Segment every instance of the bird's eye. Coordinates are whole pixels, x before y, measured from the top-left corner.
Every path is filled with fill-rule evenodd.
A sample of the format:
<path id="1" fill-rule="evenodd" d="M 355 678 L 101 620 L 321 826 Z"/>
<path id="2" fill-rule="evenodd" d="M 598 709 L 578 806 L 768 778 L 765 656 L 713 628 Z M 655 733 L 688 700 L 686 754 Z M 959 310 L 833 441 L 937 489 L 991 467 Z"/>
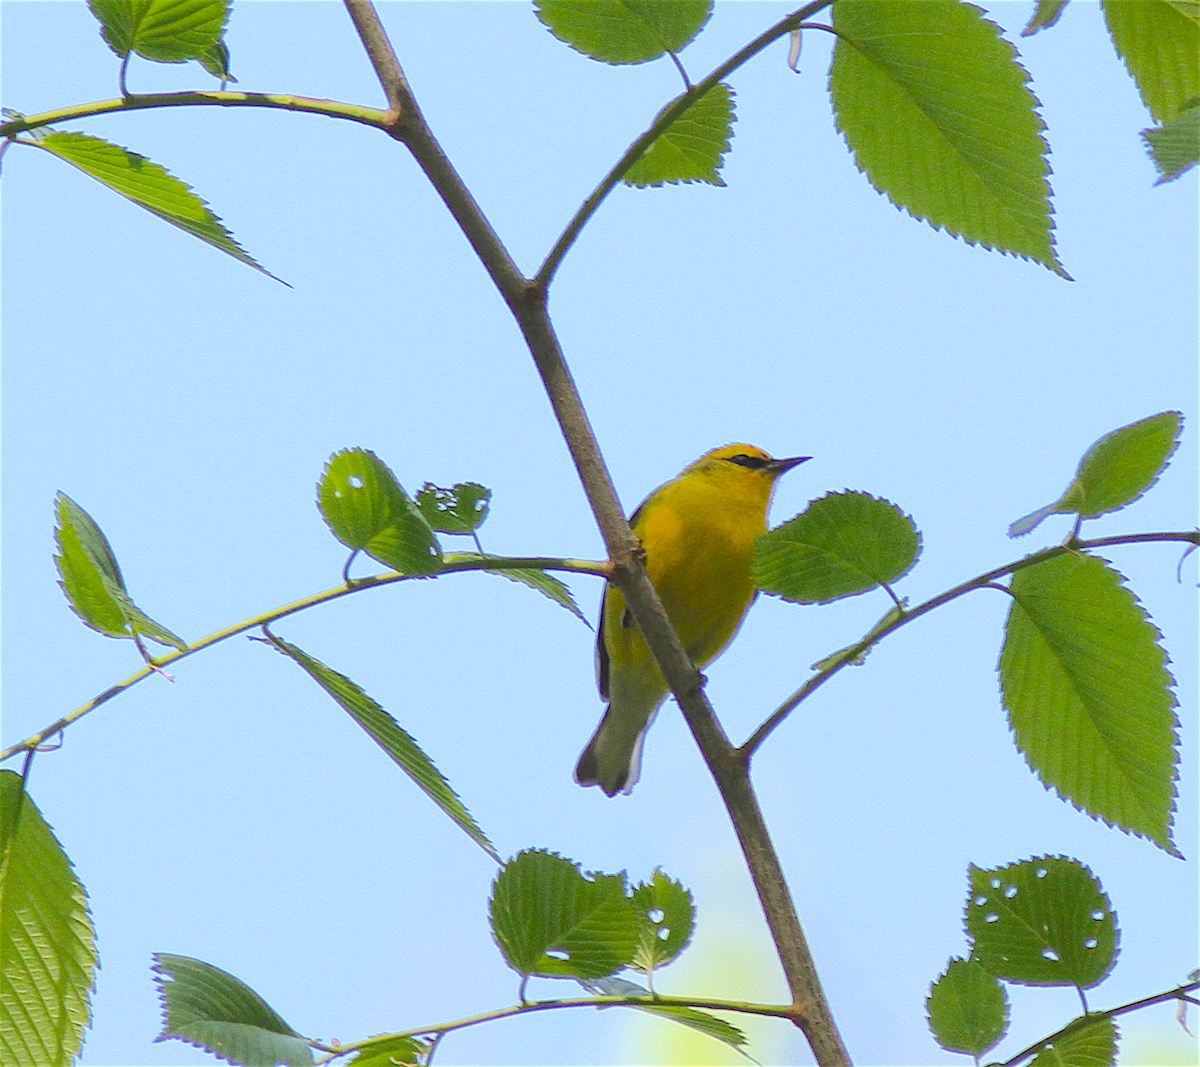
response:
<path id="1" fill-rule="evenodd" d="M 761 469 L 765 467 L 769 461 L 763 458 L 744 454 L 740 454 L 728 457 L 728 461 L 751 469 Z"/>

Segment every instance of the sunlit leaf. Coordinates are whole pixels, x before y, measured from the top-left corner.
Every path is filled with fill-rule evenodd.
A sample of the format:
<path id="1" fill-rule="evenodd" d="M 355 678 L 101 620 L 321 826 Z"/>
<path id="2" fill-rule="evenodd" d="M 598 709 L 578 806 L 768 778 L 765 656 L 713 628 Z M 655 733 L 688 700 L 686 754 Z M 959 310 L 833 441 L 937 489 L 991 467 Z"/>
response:
<path id="1" fill-rule="evenodd" d="M 483 524 L 488 514 L 491 490 L 476 483 L 459 483 L 448 489 L 438 487 L 426 482 L 416 496 L 416 506 L 434 531 L 443 533 L 463 535 L 471 534 Z"/>
<path id="2" fill-rule="evenodd" d="M 1194 0 L 1102 0 L 1101 6 L 1113 43 L 1135 81 L 1143 101 L 1158 123 L 1166 123 L 1175 118 L 1191 99 L 1200 94 L 1200 5 Z"/>
<path id="3" fill-rule="evenodd" d="M 553 35 L 590 58 L 612 64 L 637 64 L 657 58 L 669 52 L 679 52 L 696 36 L 709 19 L 712 9 L 712 0 L 535 0 L 535 13 Z"/>
<path id="4" fill-rule="evenodd" d="M 670 878 L 660 870 L 656 870 L 649 883 L 640 883 L 633 889 L 632 902 L 643 922 L 638 948 L 633 958 L 632 967 L 647 974 L 673 961 L 690 942 L 694 924 L 694 905 L 691 892 L 679 882 Z"/>
<path id="5" fill-rule="evenodd" d="M 1052 1044 L 1040 1051 L 1030 1062 L 1029 1067 L 1113 1067 L 1117 1062 L 1119 1030 L 1111 1017 L 1105 1017 L 1055 1040 Z"/>
<path id="6" fill-rule="evenodd" d="M 1143 130 L 1142 136 L 1161 177 L 1156 185 L 1174 180 L 1200 162 L 1200 98 L 1193 98 L 1173 120 L 1158 128 Z"/>
<path id="7" fill-rule="evenodd" d="M 88 0 L 88 6 L 101 24 L 102 38 L 117 55 L 123 57 L 133 52 L 153 61 L 175 63 L 205 56 L 220 42 L 228 19 L 231 0 Z"/>
<path id="8" fill-rule="evenodd" d="M 640 158 L 627 169 L 622 179 L 626 184 L 637 187 L 657 187 L 666 184 L 701 182 L 719 186 L 726 185 L 719 173 L 732 139 L 732 125 L 735 121 L 734 90 L 724 83 L 718 83 L 664 130 L 649 146 Z"/>

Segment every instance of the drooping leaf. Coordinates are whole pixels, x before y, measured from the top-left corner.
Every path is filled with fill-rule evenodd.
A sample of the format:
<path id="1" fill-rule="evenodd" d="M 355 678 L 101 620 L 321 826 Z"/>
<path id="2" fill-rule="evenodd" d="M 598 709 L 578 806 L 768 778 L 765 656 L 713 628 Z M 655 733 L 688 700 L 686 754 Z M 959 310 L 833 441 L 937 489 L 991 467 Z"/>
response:
<path id="1" fill-rule="evenodd" d="M 627 894 L 624 875 L 583 874 L 579 866 L 557 854 L 542 850 L 525 850 L 504 865 L 493 884 L 489 907 L 492 933 L 509 966 L 524 976 L 598 978 L 613 974 L 631 961 L 638 946 L 639 917 Z"/>
<path id="2" fill-rule="evenodd" d="M 684 1006 L 663 1005 L 636 1005 L 636 1009 L 681 1023 L 717 1039 L 738 1050 L 748 1042 L 744 1033 L 724 1020 L 707 1012 Z M 651 996 L 650 990 L 640 984 L 615 976 L 593 979 L 577 979 L 590 992 L 603 996 Z"/>
<path id="3" fill-rule="evenodd" d="M 1176 179 L 1200 161 L 1200 97 L 1191 99 L 1174 119 L 1160 127 L 1142 131 L 1142 137 L 1160 175 L 1158 185 Z"/>
<path id="4" fill-rule="evenodd" d="M 85 1028 L 90 1025 L 90 998 L 98 962 L 87 896 L 59 842 L 31 798 L 24 792 L 22 778 L 10 770 L 0 770 L 0 1062 L 7 1067 L 71 1067 L 82 1045 Z"/>
<path id="5" fill-rule="evenodd" d="M 1098 880 L 1087 867 L 1075 859 L 1059 856 L 1042 856 L 993 869 L 969 868 L 969 892 L 964 919 L 968 935 L 973 940 L 972 959 L 997 978 L 1026 985 L 1049 986 L 1070 985 L 1082 990 L 1096 986 L 1109 974 L 1115 961 L 1119 936 L 1115 914 Z"/>
<path id="6" fill-rule="evenodd" d="M 1104 1017 L 1057 1040 L 1039 1052 L 1030 1063 L 1030 1067 L 1113 1067 L 1117 1062 L 1119 1030 L 1111 1017 Z"/>
<path id="7" fill-rule="evenodd" d="M 102 38 L 117 55 L 123 57 L 134 52 L 154 62 L 178 63 L 203 57 L 221 41 L 229 15 L 231 0 L 88 0 L 88 6 L 101 24 Z"/>
<path id="8" fill-rule="evenodd" d="M 635 908 L 643 921 L 638 945 L 631 966 L 644 973 L 649 973 L 672 962 L 690 942 L 694 923 L 694 906 L 691 892 L 680 883 L 656 869 L 649 883 L 638 883 L 632 892 L 632 900 Z"/>
<path id="9" fill-rule="evenodd" d="M 928 1024 L 937 1043 L 947 1051 L 963 1052 L 977 1057 L 995 1045 L 1007 1031 L 1009 1019 L 1009 1003 L 1007 995 L 999 980 L 976 961 L 953 957 L 944 972 L 932 985 L 926 1003 Z"/>
<path id="10" fill-rule="evenodd" d="M 1116 570 L 1099 557 L 1072 551 L 1017 571 L 1010 586 L 1013 595 L 999 665 L 1002 696 L 1016 744 L 1042 782 L 1076 807 L 1107 823 L 1149 839 L 1174 856 L 1178 854 L 1171 836 L 1178 762 L 1174 685 L 1158 631 Z"/>
<path id="11" fill-rule="evenodd" d="M 208 1051 L 243 1067 L 305 1067 L 313 1062 L 309 1041 L 290 1027 L 254 990 L 229 973 L 194 958 L 155 952 L 153 966 L 163 1011 L 163 1028 L 156 1041 L 175 1038 Z"/>
<path id="12" fill-rule="evenodd" d="M 677 53 L 689 44 L 708 21 L 712 10 L 712 0 L 535 0 L 535 13 L 553 35 L 588 57 L 611 64 L 634 64 L 646 62 L 670 52 Z"/>
<path id="13" fill-rule="evenodd" d="M 833 7 L 833 22 L 838 35 L 829 81 L 836 122 L 862 171 L 898 207 L 973 244 L 1031 259 L 1066 277 L 1054 251 L 1044 124 L 1036 112 L 1037 100 L 1026 87 L 1029 77 L 999 29 L 975 6 L 953 0 L 839 0 Z"/>
<path id="14" fill-rule="evenodd" d="M 448 489 L 437 487 L 427 481 L 417 493 L 416 506 L 434 531 L 449 534 L 468 535 L 478 529 L 487 518 L 492 491 L 476 483 L 459 483 Z"/>
<path id="15" fill-rule="evenodd" d="M 280 651 L 294 660 L 344 709 L 442 811 L 446 813 L 462 830 L 494 859 L 500 859 L 491 843 L 449 783 L 413 738 L 397 723 L 393 717 L 371 698 L 352 680 L 312 657 L 298 647 L 270 634 L 271 643 Z"/>
<path id="16" fill-rule="evenodd" d="M 275 278 L 238 245 L 221 221 L 189 187 L 160 166 L 138 153 L 93 136 L 70 132 L 55 132 L 35 142 L 38 146 L 54 154 L 144 209 L 270 277 Z"/>
<path id="17" fill-rule="evenodd" d="M 665 184 L 701 182 L 718 186 L 726 185 L 719 173 L 733 136 L 732 126 L 735 121 L 734 90 L 726 83 L 718 83 L 668 126 L 649 146 L 640 158 L 627 169 L 622 179 L 625 184 L 636 187 L 660 187 Z"/>
<path id="18" fill-rule="evenodd" d="M 755 582 L 763 591 L 797 603 L 823 603 L 858 594 L 896 581 L 910 571 L 920 553 L 921 538 L 911 518 L 891 503 L 861 491 L 831 493 L 810 503 L 803 513 L 758 538 L 752 572 Z"/>
<path id="19" fill-rule="evenodd" d="M 1136 83 L 1143 101 L 1157 122 L 1166 123 L 1175 118 L 1189 101 L 1200 93 L 1200 6 L 1195 0 L 1101 0 L 1107 27 L 1114 45 Z"/>
<path id="20" fill-rule="evenodd" d="M 1034 12 L 1022 33 L 1022 37 L 1029 36 L 1056 24 L 1069 0 L 1038 0 Z"/>
<path id="21" fill-rule="evenodd" d="M 517 583 L 524 584 L 538 591 L 560 605 L 587 624 L 587 620 L 577 604 L 569 588 L 562 582 L 543 570 L 519 568 L 521 569 L 503 569 L 489 570 L 485 572 L 499 575 Z"/>
<path id="22" fill-rule="evenodd" d="M 1082 457 L 1072 482 L 1058 500 L 1019 519 L 1009 527 L 1009 536 L 1016 537 L 1029 532 L 1051 513 L 1075 513 L 1087 520 L 1120 509 L 1137 500 L 1156 483 L 1177 447 L 1182 427 L 1182 415 L 1176 411 L 1167 411 L 1151 416 L 1115 430 L 1097 440 Z"/>
<path id="23" fill-rule="evenodd" d="M 431 1047 L 430 1042 L 411 1036 L 391 1036 L 382 1038 L 378 1043 L 362 1048 L 349 1063 L 354 1067 L 418 1067 L 426 1062 Z"/>
<path id="24" fill-rule="evenodd" d="M 327 463 L 318 486 L 318 508 L 336 538 L 351 549 L 362 550 L 375 559 L 405 574 L 419 576 L 437 573 L 442 567 L 442 552 L 432 529 L 421 512 L 406 494 L 390 469 L 371 450 L 352 448 L 336 452 Z"/>

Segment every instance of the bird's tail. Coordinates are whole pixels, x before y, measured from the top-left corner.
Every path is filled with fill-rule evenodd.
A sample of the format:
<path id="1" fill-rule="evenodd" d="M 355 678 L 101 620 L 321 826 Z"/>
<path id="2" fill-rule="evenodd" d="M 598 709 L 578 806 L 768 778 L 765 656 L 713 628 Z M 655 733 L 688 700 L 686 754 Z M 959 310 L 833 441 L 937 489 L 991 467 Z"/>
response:
<path id="1" fill-rule="evenodd" d="M 620 713 L 615 713 L 612 703 L 607 709 L 595 733 L 584 750 L 577 764 L 574 775 L 575 781 L 582 786 L 598 785 L 610 798 L 618 793 L 630 794 L 640 775 L 644 737 L 656 714 L 658 701 L 647 709 L 623 708 Z"/>

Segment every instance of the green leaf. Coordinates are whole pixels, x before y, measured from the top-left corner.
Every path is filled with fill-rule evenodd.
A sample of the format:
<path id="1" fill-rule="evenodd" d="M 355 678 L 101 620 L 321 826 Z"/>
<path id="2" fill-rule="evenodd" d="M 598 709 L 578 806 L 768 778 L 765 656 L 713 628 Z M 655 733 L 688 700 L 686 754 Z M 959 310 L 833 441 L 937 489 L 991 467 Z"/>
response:
<path id="1" fill-rule="evenodd" d="M 1118 939 L 1116 916 L 1098 880 L 1087 867 L 1075 859 L 1059 856 L 1042 856 L 993 869 L 969 866 L 969 892 L 964 919 L 968 935 L 973 941 L 972 958 L 993 976 L 1020 984 L 1042 986 L 1074 986 L 1081 990 L 1092 988 L 1109 975 L 1115 961 Z"/>
<path id="2" fill-rule="evenodd" d="M 30 796 L 24 793 L 21 776 L 6 770 L 0 772 L 0 1061 L 7 1067 L 70 1067 L 82 1045 L 84 1030 L 90 1023 L 90 996 L 98 963 L 86 893 L 61 846 Z"/>
<path id="3" fill-rule="evenodd" d="M 496 574 L 518 583 L 526 585 L 540 592 L 569 611 L 587 624 L 587 619 L 579 608 L 569 588 L 562 582 L 548 573 L 538 569 L 505 569 L 487 570 L 486 573 Z"/>
<path id="4" fill-rule="evenodd" d="M 493 884 L 489 907 L 493 935 L 509 966 L 524 976 L 598 978 L 613 974 L 632 960 L 639 943 L 639 916 L 626 893 L 625 876 L 594 873 L 586 877 L 577 865 L 557 854 L 542 850 L 525 850 L 504 865 Z"/>
<path id="5" fill-rule="evenodd" d="M 1101 4 L 1109 33 L 1116 49 L 1136 83 L 1143 101 L 1158 123 L 1166 123 L 1175 118 L 1189 101 L 1200 93 L 1200 5 L 1195 0 L 1102 0 Z"/>
<path id="6" fill-rule="evenodd" d="M 204 201 L 185 184 L 158 165 L 137 153 L 99 138 L 73 132 L 54 132 L 35 143 L 144 209 L 270 277 L 275 278 L 242 249 Z"/>
<path id="7" fill-rule="evenodd" d="M 628 168 L 621 179 L 625 184 L 636 187 L 660 187 L 665 184 L 701 182 L 719 186 L 726 185 L 719 173 L 732 139 L 732 126 L 735 120 L 734 90 L 726 83 L 717 83 L 675 120 L 650 144 L 641 157 Z"/>
<path id="8" fill-rule="evenodd" d="M 88 6 L 101 24 L 102 38 L 118 56 L 125 57 L 132 51 L 154 62 L 177 63 L 203 56 L 221 40 L 229 16 L 230 0 L 88 0 Z"/>
<path id="9" fill-rule="evenodd" d="M 937 1043 L 947 1051 L 962 1052 L 977 1057 L 995 1045 L 1007 1031 L 1009 1019 L 1009 1002 L 1006 992 L 998 980 L 976 961 L 952 957 L 946 970 L 931 986 L 926 1008 L 929 1027 Z"/>
<path id="10" fill-rule="evenodd" d="M 668 1005 L 639 1005 L 632 1005 L 639 1010 L 675 1021 L 704 1033 L 738 1050 L 748 1042 L 744 1033 L 724 1020 L 708 1013 L 684 1006 Z M 652 996 L 651 991 L 642 985 L 622 978 L 610 976 L 594 979 L 579 979 L 580 984 L 592 992 L 602 996 Z"/>
<path id="11" fill-rule="evenodd" d="M 1057 23 L 1066 5 L 1069 0 L 1037 0 L 1035 11 L 1022 33 L 1023 37 L 1030 36 Z"/>
<path id="12" fill-rule="evenodd" d="M 1039 1052 L 1030 1063 L 1030 1067 L 1111 1067 L 1116 1064 L 1119 1032 L 1115 1022 L 1109 1017 L 1104 1017 L 1059 1039 Z"/>
<path id="13" fill-rule="evenodd" d="M 273 635 L 268 635 L 274 647 L 297 662 L 368 734 L 442 811 L 446 813 L 462 830 L 494 859 L 500 858 L 491 843 L 445 778 L 411 735 L 401 728 L 394 718 L 363 691 L 355 682 L 307 654 L 297 647 Z"/>
<path id="14" fill-rule="evenodd" d="M 1074 479 L 1058 500 L 1019 519 L 1009 527 L 1009 537 L 1027 534 L 1051 513 L 1076 513 L 1086 520 L 1120 509 L 1137 500 L 1156 483 L 1177 447 L 1182 427 L 1182 415 L 1176 411 L 1167 411 L 1146 418 L 1115 430 L 1096 441 L 1081 459 Z"/>
<path id="15" fill-rule="evenodd" d="M 336 452 L 327 463 L 318 486 L 318 508 L 335 537 L 350 548 L 364 551 L 378 561 L 408 575 L 421 576 L 437 573 L 442 567 L 442 552 L 433 531 L 421 512 L 409 498 L 387 465 L 368 449 L 354 448 Z"/>
<path id="16" fill-rule="evenodd" d="M 210 74 L 226 83 L 236 83 L 238 79 L 229 72 L 230 56 L 228 48 L 224 40 L 220 40 L 197 59 Z"/>
<path id="17" fill-rule="evenodd" d="M 72 609 L 86 625 L 107 636 L 132 639 L 136 634 L 183 651 L 189 647 L 183 640 L 142 612 L 128 596 L 120 569 L 108 540 L 90 515 L 67 495 L 59 492 L 56 497 L 55 562 L 60 578 L 60 585 Z"/>
<path id="18" fill-rule="evenodd" d="M 694 924 L 694 907 L 692 893 L 679 882 L 671 879 L 660 870 L 655 870 L 650 882 L 638 884 L 633 890 L 632 899 L 634 907 L 642 921 L 638 947 L 630 966 L 644 973 L 648 973 L 673 961 L 690 942 Z"/>
<path id="19" fill-rule="evenodd" d="M 448 534 L 467 535 L 474 533 L 483 523 L 488 515 L 491 490 L 476 483 L 459 483 L 448 489 L 438 487 L 426 482 L 416 496 L 416 506 L 434 531 Z"/>
<path id="20" fill-rule="evenodd" d="M 353 1060 L 349 1061 L 352 1067 L 413 1067 L 426 1063 L 431 1044 L 418 1038 L 410 1036 L 388 1036 L 381 1038 L 378 1042 L 360 1049 Z"/>
<path id="21" fill-rule="evenodd" d="M 712 10 L 712 0 L 535 0 L 535 13 L 554 36 L 590 58 L 612 64 L 634 64 L 646 62 L 670 52 L 679 52 L 690 43 L 708 21 Z"/>
<path id="22" fill-rule="evenodd" d="M 1029 78 L 1000 29 L 972 5 L 949 0 L 898 3 L 893 0 L 839 0 L 833 7 L 833 22 L 838 34 L 830 76 L 830 90 L 837 124 L 862 171 L 898 207 L 970 243 L 1031 259 L 1066 277 L 1054 251 L 1044 124 L 1035 110 L 1038 101 L 1026 87 Z"/>
<path id="23" fill-rule="evenodd" d="M 290 1027 L 254 990 L 229 973 L 194 958 L 155 952 L 153 968 L 163 1009 L 164 1026 L 156 1041 L 175 1038 L 245 1067 L 301 1067 L 312 1063 L 309 1041 Z"/>
<path id="24" fill-rule="evenodd" d="M 1170 837 L 1178 760 L 1176 703 L 1159 632 L 1124 583 L 1122 575 L 1098 557 L 1072 551 L 1015 572 L 1010 588 L 1013 595 L 999 665 L 1002 696 L 1016 744 L 1043 783 L 1080 809 L 1112 826 L 1148 838 L 1172 855 L 1179 855 Z"/>
<path id="25" fill-rule="evenodd" d="M 920 554 L 921 538 L 911 518 L 891 503 L 861 491 L 832 493 L 812 502 L 803 513 L 758 538 L 752 570 L 753 579 L 763 591 L 800 604 L 822 603 L 866 592 L 884 584 L 891 584 L 909 572 Z"/>
<path id="26" fill-rule="evenodd" d="M 1160 174 L 1158 185 L 1174 180 L 1200 161 L 1200 97 L 1192 99 L 1173 120 L 1158 128 L 1143 130 L 1141 135 Z"/>

